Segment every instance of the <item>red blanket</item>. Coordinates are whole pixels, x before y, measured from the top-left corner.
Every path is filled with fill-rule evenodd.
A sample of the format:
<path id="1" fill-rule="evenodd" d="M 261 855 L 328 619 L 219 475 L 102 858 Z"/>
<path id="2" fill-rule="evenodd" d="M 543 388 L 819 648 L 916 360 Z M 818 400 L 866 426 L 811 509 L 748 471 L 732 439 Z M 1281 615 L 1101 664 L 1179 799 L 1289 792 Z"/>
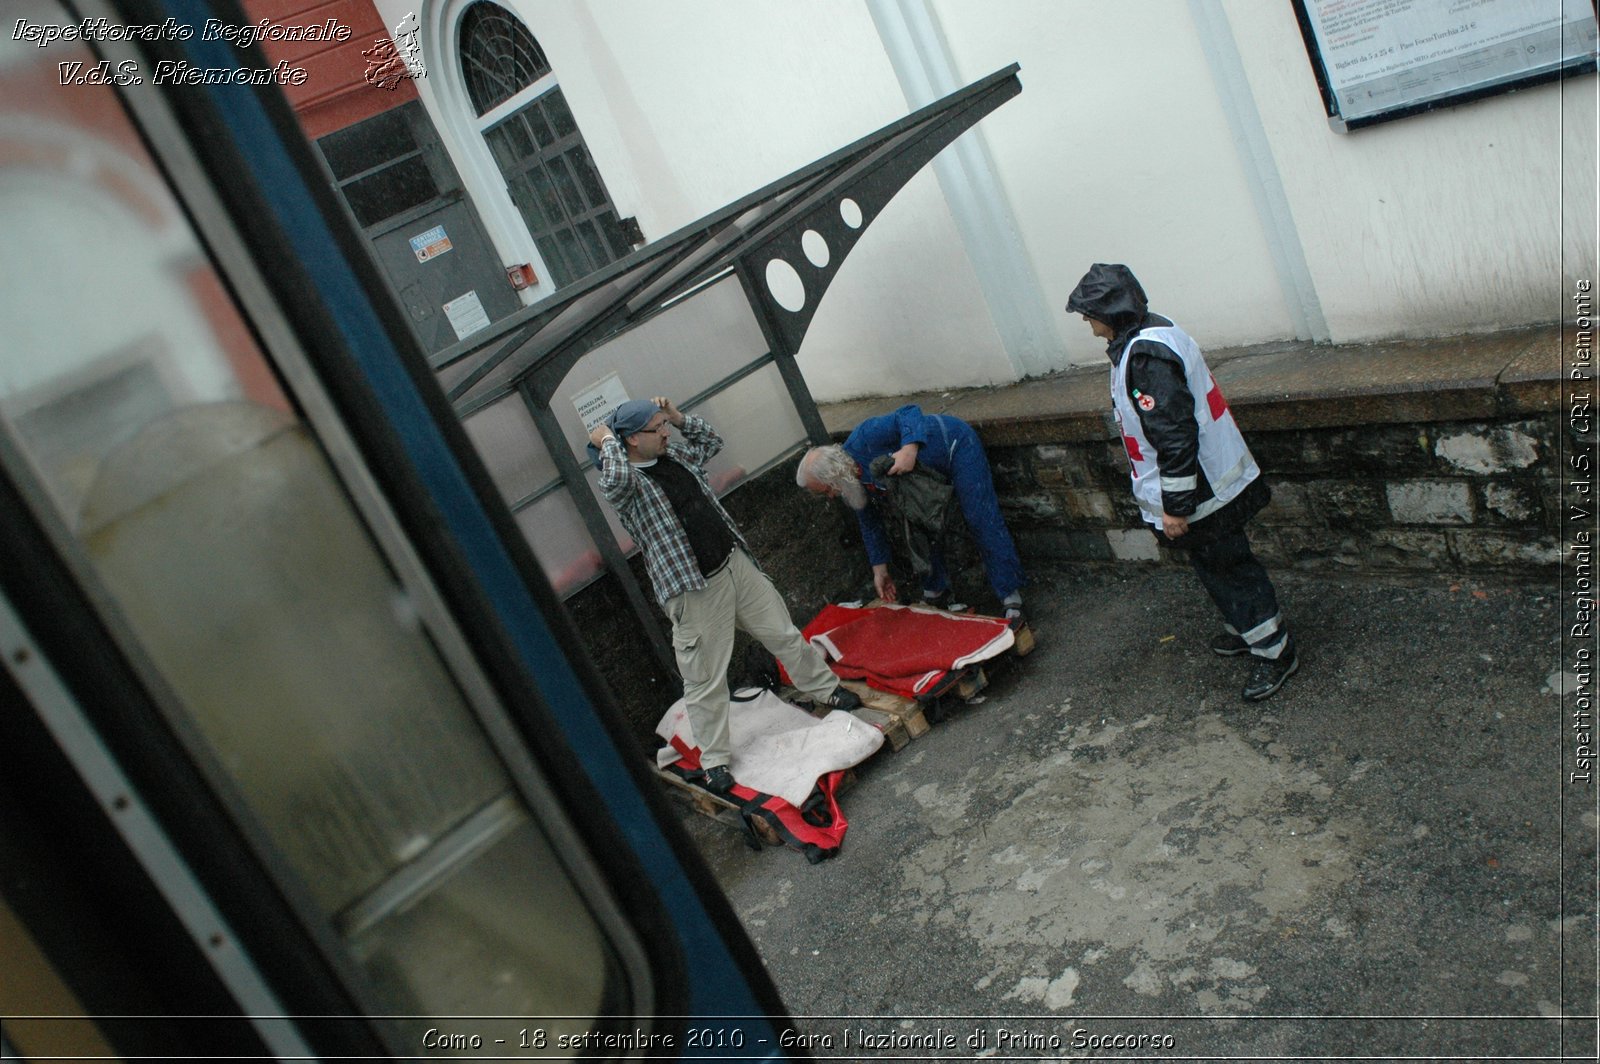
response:
<path id="1" fill-rule="evenodd" d="M 803 630 L 802 634 L 825 654 L 834 672 L 845 678 L 862 680 L 874 688 L 913 699 L 940 689 L 945 677 L 966 667 L 996 656 L 1013 646 L 1014 634 L 1003 619 L 955 614 L 891 605 L 863 608 L 828 605 Z"/>

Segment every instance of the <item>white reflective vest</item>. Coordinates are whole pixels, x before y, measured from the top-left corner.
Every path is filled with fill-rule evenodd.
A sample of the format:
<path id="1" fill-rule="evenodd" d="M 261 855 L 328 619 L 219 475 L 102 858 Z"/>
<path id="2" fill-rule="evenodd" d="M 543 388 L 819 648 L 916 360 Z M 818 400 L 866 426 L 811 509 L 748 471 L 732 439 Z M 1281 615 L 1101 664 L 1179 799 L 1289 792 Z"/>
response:
<path id="1" fill-rule="evenodd" d="M 1163 491 L 1193 490 L 1200 486 L 1198 476 L 1164 477 L 1158 467 L 1156 451 L 1146 437 L 1127 385 L 1128 352 L 1141 338 L 1160 342 L 1180 355 L 1188 387 L 1195 400 L 1194 416 L 1198 426 L 1198 464 L 1213 494 L 1200 500 L 1194 512 L 1186 516 L 1192 521 L 1206 517 L 1237 497 L 1260 472 L 1196 343 L 1177 326 L 1156 326 L 1142 330 L 1130 339 L 1122 357 L 1111 369 L 1111 388 L 1114 410 L 1130 461 L 1133 494 L 1146 521 L 1159 531 L 1162 527 Z"/>

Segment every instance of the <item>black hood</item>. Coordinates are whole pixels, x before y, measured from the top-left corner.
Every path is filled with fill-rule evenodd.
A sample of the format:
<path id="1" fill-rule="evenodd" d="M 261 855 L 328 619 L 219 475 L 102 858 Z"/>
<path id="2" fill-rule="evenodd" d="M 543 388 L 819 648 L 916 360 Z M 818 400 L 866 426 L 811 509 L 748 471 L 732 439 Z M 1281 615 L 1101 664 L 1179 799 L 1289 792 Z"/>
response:
<path id="1" fill-rule="evenodd" d="M 1130 270 L 1125 265 L 1096 263 L 1087 272 L 1070 295 L 1065 309 L 1070 313 L 1085 314 L 1112 327 L 1119 338 L 1145 321 L 1148 303 L 1144 290 Z"/>

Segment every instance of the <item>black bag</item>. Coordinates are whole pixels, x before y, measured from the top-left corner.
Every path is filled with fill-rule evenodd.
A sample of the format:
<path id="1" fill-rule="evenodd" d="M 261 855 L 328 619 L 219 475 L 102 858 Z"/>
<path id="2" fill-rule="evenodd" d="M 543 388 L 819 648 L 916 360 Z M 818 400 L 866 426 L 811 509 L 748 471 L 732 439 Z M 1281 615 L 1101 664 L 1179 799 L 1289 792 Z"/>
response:
<path id="1" fill-rule="evenodd" d="M 896 532 L 914 573 L 920 578 L 932 570 L 932 554 L 942 547 L 953 512 L 954 487 L 949 478 L 919 463 L 908 473 L 892 476 L 887 473 L 893 461 L 892 456 L 884 455 L 873 460 L 870 467 L 871 475 L 887 490 L 880 498 L 887 524 Z"/>

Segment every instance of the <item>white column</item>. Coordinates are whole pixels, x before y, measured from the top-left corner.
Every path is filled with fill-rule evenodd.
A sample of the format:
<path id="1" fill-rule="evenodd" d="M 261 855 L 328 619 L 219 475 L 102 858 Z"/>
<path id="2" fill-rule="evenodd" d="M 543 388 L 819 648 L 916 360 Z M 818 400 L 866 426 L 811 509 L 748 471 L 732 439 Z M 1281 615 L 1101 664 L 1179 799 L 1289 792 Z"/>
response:
<path id="1" fill-rule="evenodd" d="M 1018 378 L 1048 373 L 1065 367 L 1065 356 L 1055 321 L 1028 256 L 979 124 L 966 132 L 934 159 L 933 167 L 978 278 L 989 312 Z M 927 0 L 868 0 L 869 9 L 911 109 L 920 108 L 964 86 L 958 79 L 945 37 Z"/>

